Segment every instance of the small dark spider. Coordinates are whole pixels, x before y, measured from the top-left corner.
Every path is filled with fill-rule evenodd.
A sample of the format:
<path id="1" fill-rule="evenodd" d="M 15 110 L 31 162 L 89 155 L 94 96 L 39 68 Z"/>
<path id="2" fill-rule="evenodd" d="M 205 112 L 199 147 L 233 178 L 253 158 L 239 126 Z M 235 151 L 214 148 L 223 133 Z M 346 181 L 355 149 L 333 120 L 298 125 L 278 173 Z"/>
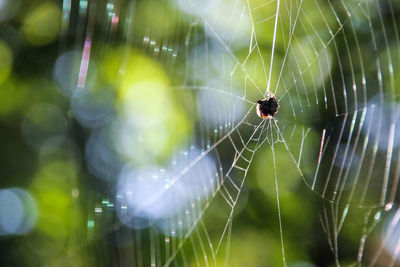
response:
<path id="1" fill-rule="evenodd" d="M 257 100 L 256 111 L 258 116 L 264 119 L 272 119 L 278 111 L 279 107 L 279 105 L 275 96 L 273 93 L 269 92 L 266 98 L 262 100 Z"/>

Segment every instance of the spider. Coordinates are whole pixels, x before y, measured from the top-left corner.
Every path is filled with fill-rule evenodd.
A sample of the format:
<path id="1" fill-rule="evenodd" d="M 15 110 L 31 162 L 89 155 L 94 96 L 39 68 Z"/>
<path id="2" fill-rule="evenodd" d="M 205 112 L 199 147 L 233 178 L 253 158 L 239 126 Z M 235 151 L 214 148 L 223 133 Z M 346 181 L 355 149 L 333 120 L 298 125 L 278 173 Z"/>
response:
<path id="1" fill-rule="evenodd" d="M 278 111 L 279 107 L 278 101 L 273 93 L 269 92 L 266 98 L 261 100 L 257 100 L 256 111 L 258 116 L 264 119 L 272 119 Z"/>

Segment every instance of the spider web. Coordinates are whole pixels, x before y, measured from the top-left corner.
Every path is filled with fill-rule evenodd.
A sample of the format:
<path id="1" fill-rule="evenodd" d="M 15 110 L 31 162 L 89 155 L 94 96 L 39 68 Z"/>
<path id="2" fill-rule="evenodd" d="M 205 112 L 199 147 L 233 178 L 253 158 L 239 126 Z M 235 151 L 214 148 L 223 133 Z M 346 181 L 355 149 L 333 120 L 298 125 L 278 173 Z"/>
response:
<path id="1" fill-rule="evenodd" d="M 282 220 L 279 185 L 282 169 L 278 156 L 285 152 L 289 160 L 285 166 L 296 170 L 297 178 L 309 192 L 314 192 L 322 209 L 316 212 L 336 264 L 340 265 L 343 230 L 347 224 L 357 225 L 358 250 L 353 256 L 353 263 L 374 265 L 383 262 L 395 266 L 400 250 L 398 228 L 399 215 L 397 190 L 400 171 L 398 85 L 399 87 L 400 47 L 398 28 L 399 3 L 392 1 L 305 1 L 300 0 L 244 1 L 178 1 L 159 4 L 155 11 L 175 15 L 179 21 L 171 36 L 157 36 L 164 26 L 151 21 L 145 21 L 145 30 L 137 26 L 141 2 L 110 2 L 106 5 L 80 5 L 80 17 L 87 20 L 78 81 L 78 87 L 85 87 L 90 56 L 91 41 L 94 37 L 96 15 L 108 11 L 108 31 L 99 35 L 98 40 L 109 41 L 115 29 L 125 33 L 123 39 L 127 59 L 133 46 L 141 47 L 143 52 L 164 65 L 171 77 L 177 77 L 171 86 L 178 102 L 193 119 L 193 136 L 162 168 L 123 170 L 121 175 L 127 182 L 119 193 L 101 197 L 104 201 L 94 204 L 95 213 L 89 216 L 88 228 L 89 239 L 111 236 L 117 244 L 130 243 L 129 249 L 110 256 L 110 262 L 140 266 L 192 266 L 229 265 L 234 218 L 253 162 L 259 150 L 267 148 L 271 155 L 266 179 L 272 178 L 276 199 L 282 263 L 286 266 L 285 243 L 285 226 Z M 280 104 L 279 113 L 271 120 L 262 120 L 255 115 L 255 102 L 265 97 L 267 92 L 274 92 Z M 366 253 L 370 236 L 383 219 L 387 224 L 381 241 L 371 240 L 371 251 Z M 68 24 L 71 7 L 69 1 L 64 1 L 64 24 Z M 124 75 L 128 59 L 118 65 L 120 76 Z M 107 161 L 112 169 L 120 170 L 121 164 Z M 105 188 L 116 187 L 116 181 L 107 181 Z M 151 182 L 144 182 L 147 177 L 152 177 Z M 140 195 L 140 202 L 135 200 L 135 195 Z M 98 177 L 104 173 L 93 171 Z M 105 221 L 109 222 L 98 228 Z"/>

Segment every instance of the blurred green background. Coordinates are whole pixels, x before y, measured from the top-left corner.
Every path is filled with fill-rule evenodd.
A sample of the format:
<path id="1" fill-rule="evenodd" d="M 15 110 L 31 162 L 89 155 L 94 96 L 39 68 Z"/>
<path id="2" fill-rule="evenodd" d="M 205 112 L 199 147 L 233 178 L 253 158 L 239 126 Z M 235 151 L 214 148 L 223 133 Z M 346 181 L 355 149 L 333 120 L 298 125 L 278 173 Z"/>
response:
<path id="1" fill-rule="evenodd" d="M 381 234 L 392 217 L 392 211 L 380 214 L 384 207 L 372 197 L 349 213 L 339 236 L 333 237 L 339 218 L 325 217 L 331 206 L 341 214 L 349 199 L 333 205 L 329 195 L 322 199 L 320 188 L 311 188 L 320 149 L 322 129 L 338 129 L 345 118 L 362 111 L 373 97 L 380 94 L 388 96 L 393 103 L 398 103 L 400 55 L 398 31 L 400 11 L 400 1 L 247 1 L 63 0 L 0 0 L 0 248 L 0 266 L 165 266 L 282 266 L 285 262 L 290 266 L 330 266 L 369 263 L 380 244 Z M 276 121 L 263 121 L 255 116 L 255 102 L 263 97 L 268 87 L 282 103 Z M 336 143 L 347 143 L 337 132 L 327 130 L 326 151 L 319 176 L 326 179 L 330 163 L 344 173 L 349 167 L 341 165 L 333 151 Z M 398 151 L 396 143 L 378 151 L 371 187 L 381 191 L 387 150 Z M 348 143 L 357 144 L 357 156 L 374 154 L 373 144 L 368 144 L 367 152 L 358 152 L 366 137 L 378 141 L 378 137 L 363 131 L 359 138 Z M 387 266 L 387 261 L 398 259 L 394 250 L 380 250 L 377 266 Z M 396 191 L 398 156 L 394 156 L 389 178 L 391 188 Z M 346 129 L 365 129 L 358 116 Z M 360 243 L 367 236 L 370 243 L 358 259 Z M 331 232 L 320 225 L 325 219 L 329 221 Z M 350 171 L 349 180 L 354 182 L 355 173 Z M 397 208 L 398 196 L 391 203 Z M 279 26 L 274 29 L 277 13 Z M 400 121 L 393 119 L 396 130 Z M 388 112 L 397 115 L 397 108 Z"/>

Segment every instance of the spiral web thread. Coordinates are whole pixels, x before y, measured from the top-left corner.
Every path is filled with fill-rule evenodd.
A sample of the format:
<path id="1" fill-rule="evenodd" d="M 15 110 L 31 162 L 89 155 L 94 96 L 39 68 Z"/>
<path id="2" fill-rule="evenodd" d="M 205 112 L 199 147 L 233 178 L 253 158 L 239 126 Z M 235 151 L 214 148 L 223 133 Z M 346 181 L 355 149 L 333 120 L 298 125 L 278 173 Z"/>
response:
<path id="1" fill-rule="evenodd" d="M 155 226 L 145 230 L 122 230 L 115 235 L 129 236 L 134 240 L 135 249 L 117 257 L 136 266 L 188 266 L 192 256 L 198 266 L 218 266 L 222 257 L 224 265 L 229 266 L 229 254 L 234 213 L 252 161 L 261 147 L 269 146 L 274 160 L 269 163 L 274 169 L 270 174 L 274 176 L 283 262 L 286 266 L 285 249 L 285 231 L 281 218 L 279 196 L 279 171 L 276 164 L 276 149 L 283 149 L 288 153 L 303 184 L 318 196 L 321 202 L 320 221 L 336 263 L 340 264 L 340 234 L 348 218 L 360 226 L 358 254 L 354 258 L 355 263 L 367 262 L 371 266 L 380 260 L 388 243 L 395 243 L 389 262 L 393 267 L 400 250 L 400 239 L 393 240 L 400 214 L 396 204 L 400 167 L 400 151 L 396 139 L 399 129 L 398 93 L 400 61 L 400 47 L 398 25 L 399 4 L 393 1 L 305 1 L 301 0 L 243 1 L 221 1 L 208 7 L 200 1 L 189 1 L 184 18 L 189 21 L 184 38 L 173 36 L 165 40 L 152 40 L 151 29 L 164 26 L 148 24 L 148 29 L 135 31 L 135 26 L 119 24 L 127 33 L 126 48 L 141 39 L 144 51 L 169 67 L 172 74 L 179 61 L 184 63 L 184 78 L 182 84 L 177 84 L 172 87 L 182 99 L 194 99 L 203 91 L 209 105 L 222 115 L 204 114 L 193 106 L 187 107 L 191 116 L 200 118 L 200 123 L 194 124 L 196 134 L 187 150 L 180 150 L 186 165 L 166 182 L 165 186 L 150 197 L 149 203 L 155 202 L 209 156 L 216 162 L 216 171 L 195 169 L 202 178 L 205 195 L 194 190 L 183 211 L 164 221 L 163 234 Z M 261 120 L 254 115 L 256 101 L 263 98 L 269 90 L 275 94 L 280 104 L 280 112 L 273 120 Z M 365 260 L 365 248 L 370 234 L 388 213 L 392 215 L 389 225 L 376 251 Z M 136 11 L 134 2 L 121 2 L 120 7 L 127 7 L 127 18 L 133 18 Z M 209 221 L 213 206 L 223 207 L 218 221 Z M 225 29 L 228 24 L 232 28 L 244 26 L 249 33 L 243 37 L 238 31 Z M 225 15 L 226 21 L 221 27 L 214 13 Z M 87 23 L 86 40 L 90 40 L 93 25 Z M 162 4 L 167 8 L 179 8 L 179 3 L 170 2 Z M 311 154 L 304 155 L 305 147 L 312 147 Z M 310 135 L 319 135 L 318 145 Z M 94 16 L 89 7 L 88 22 Z M 220 75 L 214 76 L 215 67 L 219 69 Z M 243 58 L 243 47 L 249 51 Z M 121 203 L 115 205 L 115 209 L 123 208 Z M 142 252 L 149 249 L 149 256 Z M 201 153 L 190 152 L 199 149 Z M 83 55 L 87 49 L 86 42 Z"/>

